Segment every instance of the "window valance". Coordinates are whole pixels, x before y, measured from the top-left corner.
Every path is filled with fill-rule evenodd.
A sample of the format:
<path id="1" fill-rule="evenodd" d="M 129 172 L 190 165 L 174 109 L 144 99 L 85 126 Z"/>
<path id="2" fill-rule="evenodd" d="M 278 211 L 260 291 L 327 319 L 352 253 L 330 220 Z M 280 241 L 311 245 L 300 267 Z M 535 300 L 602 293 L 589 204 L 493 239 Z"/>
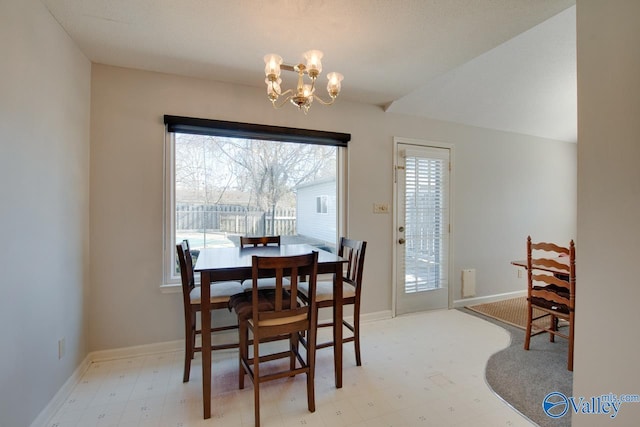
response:
<path id="1" fill-rule="evenodd" d="M 164 122 L 169 132 L 205 135 L 240 138 L 313 144 L 346 147 L 351 138 L 351 134 L 266 125 L 196 118 L 168 115 L 164 115 Z"/>

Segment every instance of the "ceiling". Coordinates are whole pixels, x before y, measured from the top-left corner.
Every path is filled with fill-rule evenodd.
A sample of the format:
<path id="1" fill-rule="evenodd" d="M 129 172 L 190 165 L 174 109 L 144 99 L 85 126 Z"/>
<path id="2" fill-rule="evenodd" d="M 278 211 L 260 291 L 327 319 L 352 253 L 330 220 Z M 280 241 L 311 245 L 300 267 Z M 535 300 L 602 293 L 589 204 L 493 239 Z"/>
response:
<path id="1" fill-rule="evenodd" d="M 300 62 L 303 51 L 317 49 L 324 51 L 323 72 L 338 71 L 345 75 L 340 99 L 378 105 L 390 112 L 414 115 L 567 141 L 576 141 L 577 113 L 575 11 L 575 0 L 164 0 L 41 0 L 89 59 L 97 63 L 176 74 L 264 88 L 264 54 L 276 52 L 289 64 Z M 295 84 L 285 79 L 284 87 Z"/>

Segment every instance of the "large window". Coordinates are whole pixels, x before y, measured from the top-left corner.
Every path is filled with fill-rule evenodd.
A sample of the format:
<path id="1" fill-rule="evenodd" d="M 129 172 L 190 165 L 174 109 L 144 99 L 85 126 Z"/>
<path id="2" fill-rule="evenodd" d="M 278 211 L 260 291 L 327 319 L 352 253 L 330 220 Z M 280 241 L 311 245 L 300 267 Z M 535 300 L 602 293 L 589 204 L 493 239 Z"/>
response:
<path id="1" fill-rule="evenodd" d="M 179 282 L 175 252 L 175 244 L 187 238 L 194 253 L 203 248 L 221 246 L 238 246 L 240 235 L 281 235 L 283 244 L 305 243 L 331 250 L 335 250 L 343 215 L 340 201 L 344 196 L 342 172 L 344 168 L 341 152 L 345 144 L 317 138 L 318 132 L 290 129 L 166 116 L 167 129 L 166 150 L 165 284 Z M 318 199 L 323 200 L 323 216 L 318 220 Z M 321 136 L 345 135 L 320 133 Z M 246 126 L 254 130 L 248 132 Z"/>

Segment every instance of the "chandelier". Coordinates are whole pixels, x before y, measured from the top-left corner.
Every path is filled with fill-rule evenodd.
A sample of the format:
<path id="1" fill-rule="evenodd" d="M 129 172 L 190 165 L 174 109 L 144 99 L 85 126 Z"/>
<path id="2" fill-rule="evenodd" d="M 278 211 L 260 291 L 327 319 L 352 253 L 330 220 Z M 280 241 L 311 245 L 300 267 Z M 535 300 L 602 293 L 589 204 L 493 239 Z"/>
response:
<path id="1" fill-rule="evenodd" d="M 322 105 L 329 105 L 333 104 L 340 91 L 343 78 L 342 74 L 334 72 L 327 74 L 327 89 L 330 100 L 326 101 L 321 98 L 315 93 L 315 88 L 316 80 L 322 70 L 321 60 L 323 56 L 323 52 L 316 50 L 311 50 L 304 53 L 306 64 L 288 65 L 283 63 L 282 57 L 275 54 L 269 54 L 264 57 L 265 64 L 265 71 L 268 97 L 274 108 L 281 108 L 288 100 L 306 114 L 315 98 Z M 289 89 L 283 92 L 281 88 L 282 79 L 280 77 L 281 70 L 298 72 L 298 80 L 296 89 Z M 305 73 L 310 80 L 310 84 L 304 84 L 304 78 Z M 283 99 L 278 102 L 281 97 Z"/>

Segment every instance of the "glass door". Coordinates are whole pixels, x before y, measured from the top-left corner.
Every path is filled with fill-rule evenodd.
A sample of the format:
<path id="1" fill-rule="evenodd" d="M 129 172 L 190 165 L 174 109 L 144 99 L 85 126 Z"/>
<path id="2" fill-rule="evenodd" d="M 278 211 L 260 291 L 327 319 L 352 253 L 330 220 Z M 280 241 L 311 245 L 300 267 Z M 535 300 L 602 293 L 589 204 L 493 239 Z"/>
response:
<path id="1" fill-rule="evenodd" d="M 396 314 L 402 314 L 411 312 L 447 308 L 449 299 L 449 203 L 450 149 L 400 143 L 396 146 L 396 209 L 397 215 L 395 236 L 396 252 Z"/>

